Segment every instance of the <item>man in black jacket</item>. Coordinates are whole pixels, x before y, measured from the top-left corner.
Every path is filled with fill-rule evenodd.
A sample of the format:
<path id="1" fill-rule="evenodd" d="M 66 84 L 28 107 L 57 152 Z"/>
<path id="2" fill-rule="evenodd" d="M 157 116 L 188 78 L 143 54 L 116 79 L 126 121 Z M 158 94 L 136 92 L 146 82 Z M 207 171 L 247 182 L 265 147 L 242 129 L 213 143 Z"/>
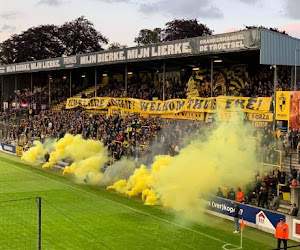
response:
<path id="1" fill-rule="evenodd" d="M 292 216 L 297 217 L 298 215 L 298 209 L 296 205 L 296 203 L 294 203 L 291 205 L 292 207 L 290 214 Z"/>
<path id="2" fill-rule="evenodd" d="M 216 195 L 218 197 L 224 198 L 223 194 L 220 187 L 219 186 L 218 191 Z"/>
<path id="3" fill-rule="evenodd" d="M 232 200 L 236 200 L 236 195 L 232 187 L 231 189 L 228 193 L 228 199 Z"/>
<path id="4" fill-rule="evenodd" d="M 298 175 L 297 171 L 294 166 L 292 166 L 291 173 L 291 174 L 293 178 L 293 179 L 297 179 L 297 175 Z"/>
<path id="5" fill-rule="evenodd" d="M 236 201 L 234 204 L 234 216 L 233 214 L 236 230 L 232 233 L 239 233 L 239 213 L 240 209 L 238 204 Z"/>

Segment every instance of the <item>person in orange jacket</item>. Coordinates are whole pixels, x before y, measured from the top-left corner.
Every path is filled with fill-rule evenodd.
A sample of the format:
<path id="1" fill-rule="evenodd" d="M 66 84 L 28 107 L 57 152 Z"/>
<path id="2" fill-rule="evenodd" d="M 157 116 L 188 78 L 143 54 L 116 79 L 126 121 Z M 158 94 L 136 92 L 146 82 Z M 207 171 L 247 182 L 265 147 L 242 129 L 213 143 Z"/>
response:
<path id="1" fill-rule="evenodd" d="M 239 202 L 243 202 L 244 200 L 244 195 L 242 190 L 240 189 L 242 188 L 238 188 L 238 191 L 236 196 L 236 200 Z"/>
<path id="2" fill-rule="evenodd" d="M 284 249 L 286 250 L 287 248 L 287 240 L 289 237 L 289 228 L 287 223 L 286 223 L 284 218 L 281 218 L 279 223 L 277 224 L 276 229 L 275 236 L 277 239 L 277 248 L 280 248 L 281 246 L 281 241 L 283 241 Z"/>

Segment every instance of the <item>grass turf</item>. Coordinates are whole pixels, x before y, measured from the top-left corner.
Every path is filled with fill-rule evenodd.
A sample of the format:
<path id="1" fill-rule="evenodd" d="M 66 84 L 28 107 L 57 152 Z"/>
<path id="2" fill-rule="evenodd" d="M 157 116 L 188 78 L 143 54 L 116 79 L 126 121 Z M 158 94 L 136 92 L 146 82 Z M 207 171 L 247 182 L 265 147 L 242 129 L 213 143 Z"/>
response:
<path id="1" fill-rule="evenodd" d="M 70 180 L 61 176 L 57 170 L 44 170 L 24 164 L 16 157 L 0 153 L 0 201 L 38 196 L 42 197 L 42 249 L 221 249 L 224 244 L 229 243 L 235 245 L 239 245 L 241 235 L 233 234 L 234 226 L 233 222 L 205 214 L 201 223 L 194 223 L 182 224 L 173 213 L 160 207 L 145 206 L 137 199 L 132 199 L 118 195 L 96 187 L 76 184 Z M 28 243 L 28 249 L 32 249 L 35 239 L 34 233 L 27 231 L 17 235 L 14 231 L 22 221 L 22 217 L 29 213 L 27 207 L 22 210 L 22 206 L 10 209 L 12 218 L 6 218 L 7 213 L 2 213 L 0 205 L 0 224 L 10 224 L 10 227 L 0 225 L 0 234 L 11 238 L 5 240 L 11 243 L 14 249 L 25 249 Z M 276 247 L 276 241 L 273 235 L 262 232 L 246 226 L 244 233 L 243 249 L 270 249 Z M 34 231 L 36 227 L 36 217 L 33 217 L 31 221 L 25 221 Z M 36 205 L 32 202 L 31 215 L 36 216 Z M 290 246 L 297 243 L 289 241 Z M 32 240 L 31 244 L 26 241 Z"/>

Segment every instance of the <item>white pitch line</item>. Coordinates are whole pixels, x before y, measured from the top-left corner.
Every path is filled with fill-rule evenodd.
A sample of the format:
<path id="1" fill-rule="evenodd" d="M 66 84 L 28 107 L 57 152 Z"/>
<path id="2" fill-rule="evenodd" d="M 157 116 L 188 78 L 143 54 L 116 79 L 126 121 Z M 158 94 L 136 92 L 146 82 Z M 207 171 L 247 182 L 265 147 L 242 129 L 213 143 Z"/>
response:
<path id="1" fill-rule="evenodd" d="M 228 243 L 222 246 L 222 248 L 224 250 L 232 250 L 243 249 L 240 247 L 238 247 L 229 243 Z M 237 248 L 228 248 L 230 249 L 226 248 L 228 246 L 233 246 Z"/>
<path id="2" fill-rule="evenodd" d="M 123 204 L 97 195 L 78 188 L 65 183 L 60 182 L 42 175 L 16 166 L 12 164 L 1 161 L 0 162 L 4 164 L 31 174 L 34 174 L 45 179 L 55 182 L 68 187 L 95 197 L 120 206 L 131 210 L 139 213 L 156 219 L 164 222 L 181 228 L 186 230 L 206 237 L 219 242 L 224 243 L 228 245 L 229 244 L 236 247 L 238 246 L 236 246 L 227 242 L 214 237 L 203 233 L 192 229 L 181 225 L 171 221 L 161 218 L 149 213 L 146 213 L 142 211 Z"/>

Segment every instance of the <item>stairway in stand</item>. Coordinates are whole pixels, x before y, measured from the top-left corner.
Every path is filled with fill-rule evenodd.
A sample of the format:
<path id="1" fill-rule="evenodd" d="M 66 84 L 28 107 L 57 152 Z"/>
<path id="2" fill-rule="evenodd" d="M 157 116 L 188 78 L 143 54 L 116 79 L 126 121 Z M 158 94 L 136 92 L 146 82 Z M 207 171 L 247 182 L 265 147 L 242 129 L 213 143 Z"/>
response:
<path id="1" fill-rule="evenodd" d="M 73 96 L 71 97 L 74 98 L 81 98 L 83 94 L 87 96 L 95 92 L 95 86 L 92 86 L 84 90 Z M 62 102 L 51 107 L 51 110 L 58 111 L 62 110 L 62 108 L 63 110 L 67 102 L 66 100 Z M 99 89 L 101 84 L 99 84 L 97 85 L 96 86 L 97 91 Z"/>
<path id="2" fill-rule="evenodd" d="M 293 166 L 298 170 L 298 174 L 300 170 L 299 158 L 298 160 L 298 158 L 295 150 L 292 150 L 292 157 L 287 157 L 285 156 L 285 152 L 283 152 L 282 157 L 282 172 L 283 170 L 286 174 L 286 179 L 288 179 L 290 172 L 290 167 Z M 278 212 L 287 213 L 287 214 L 290 212 L 291 208 L 291 201 L 289 200 L 280 200 L 280 204 L 278 210 L 277 210 Z"/>
<path id="3" fill-rule="evenodd" d="M 299 171 L 300 171 L 300 167 L 299 160 L 298 158 L 295 150 L 293 150 L 292 153 L 292 158 L 288 157 L 286 157 L 284 152 L 283 151 L 282 160 L 282 170 L 287 174 L 291 173 L 290 172 L 290 167 L 293 166 Z"/>

